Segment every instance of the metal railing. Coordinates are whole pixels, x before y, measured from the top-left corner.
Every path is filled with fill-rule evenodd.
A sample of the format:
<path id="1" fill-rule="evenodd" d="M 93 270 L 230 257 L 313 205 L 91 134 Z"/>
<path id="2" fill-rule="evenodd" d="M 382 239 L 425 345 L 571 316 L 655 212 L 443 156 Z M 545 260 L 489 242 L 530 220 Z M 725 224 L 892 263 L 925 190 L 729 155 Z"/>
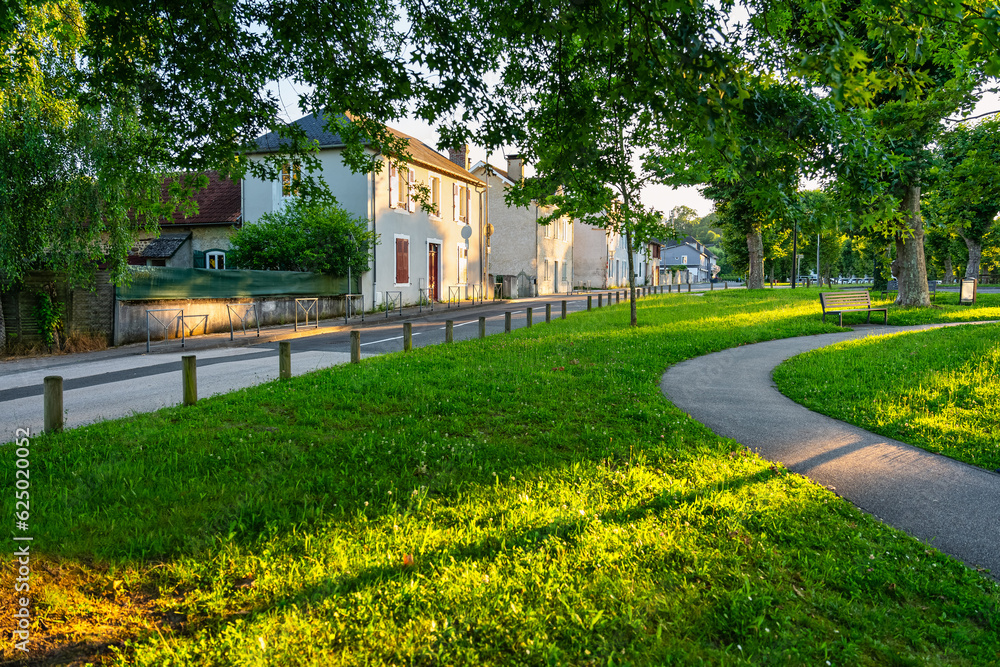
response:
<path id="1" fill-rule="evenodd" d="M 385 291 L 385 300 L 383 304 L 384 305 L 386 313 L 387 320 L 391 311 L 398 310 L 399 314 L 402 318 L 402 291 Z"/>
<path id="2" fill-rule="evenodd" d="M 308 328 L 309 324 L 309 316 L 310 312 L 314 315 L 315 328 L 319 328 L 318 315 L 318 298 L 315 297 L 311 298 L 295 298 L 295 319 L 294 330 L 297 331 L 299 326 L 299 315 L 300 311 L 304 314 L 305 322 L 303 326 Z"/>
<path id="3" fill-rule="evenodd" d="M 171 317 L 164 320 L 156 315 L 152 315 L 153 320 L 163 328 L 164 336 L 163 340 L 166 341 L 169 336 L 169 328 L 176 322 L 179 326 L 181 342 L 181 347 L 184 347 L 185 334 L 183 322 L 184 314 L 184 309 L 146 309 L 146 321 L 147 339 L 146 352 L 150 353 L 150 318 L 152 313 L 157 313 L 170 312 L 175 314 Z"/>
<path id="4" fill-rule="evenodd" d="M 235 313 L 241 324 L 244 337 L 247 333 L 247 319 L 252 312 L 254 316 L 258 338 L 260 335 L 260 322 L 256 302 L 248 304 L 238 304 L 234 307 L 232 304 L 227 304 L 227 313 L 230 325 L 230 340 L 234 340 L 234 333 L 233 314 Z M 238 309 L 244 307 L 242 314 Z"/>
<path id="5" fill-rule="evenodd" d="M 358 294 L 349 293 L 341 295 L 345 301 L 345 324 L 347 324 L 350 317 L 359 313 L 360 312 L 362 322 L 364 322 L 365 303 L 363 294 Z M 357 298 L 361 300 L 361 307 L 359 311 L 355 306 L 354 302 Z"/>

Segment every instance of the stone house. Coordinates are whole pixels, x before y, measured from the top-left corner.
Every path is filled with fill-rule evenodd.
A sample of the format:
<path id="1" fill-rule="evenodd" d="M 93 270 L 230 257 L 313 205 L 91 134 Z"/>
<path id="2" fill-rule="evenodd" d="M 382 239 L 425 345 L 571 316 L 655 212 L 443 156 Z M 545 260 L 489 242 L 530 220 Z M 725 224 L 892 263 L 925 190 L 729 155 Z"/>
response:
<path id="1" fill-rule="evenodd" d="M 538 225 L 538 219 L 550 213 L 552 209 L 534 203 L 528 207 L 509 207 L 505 201 L 505 193 L 522 178 L 523 162 L 519 155 L 508 155 L 506 171 L 480 160 L 472 169 L 472 173 L 487 183 L 486 203 L 489 234 L 487 241 L 488 272 L 494 285 L 502 284 L 501 295 L 505 297 L 523 297 L 571 292 L 574 278 L 574 257 L 573 242 L 576 224 L 564 217 L 547 225 Z"/>
<path id="2" fill-rule="evenodd" d="M 574 251 L 576 259 L 577 273 L 576 286 L 604 289 L 629 286 L 628 269 L 628 251 L 624 235 L 588 224 L 580 224 L 574 240 Z M 644 247 L 635 251 L 633 261 L 637 286 L 652 284 L 648 278 L 649 263 L 647 259 L 648 248 Z"/>
<path id="3" fill-rule="evenodd" d="M 468 146 L 452 152 L 449 159 L 420 140 L 388 127 L 388 131 L 407 141 L 411 160 L 397 169 L 386 155 L 366 149 L 374 167 L 366 173 L 353 173 L 342 161 L 341 154 L 345 144 L 325 115 L 312 114 L 294 121 L 317 146 L 322 177 L 343 209 L 366 220 L 379 239 L 371 258 L 370 268 L 359 280 L 367 308 L 400 298 L 408 305 L 426 299 L 441 301 L 478 294 L 485 281 L 485 218 L 483 207 L 485 183 L 469 172 Z M 243 207 L 245 224 L 253 224 L 263 214 L 280 209 L 289 198 L 296 196 L 295 183 L 299 176 L 298 165 L 285 163 L 279 179 L 270 182 L 247 176 L 243 185 Z M 261 136 L 251 159 L 261 160 L 266 153 L 278 151 L 283 140 L 276 132 Z M 417 184 L 427 185 L 435 213 L 424 211 L 411 195 Z"/>

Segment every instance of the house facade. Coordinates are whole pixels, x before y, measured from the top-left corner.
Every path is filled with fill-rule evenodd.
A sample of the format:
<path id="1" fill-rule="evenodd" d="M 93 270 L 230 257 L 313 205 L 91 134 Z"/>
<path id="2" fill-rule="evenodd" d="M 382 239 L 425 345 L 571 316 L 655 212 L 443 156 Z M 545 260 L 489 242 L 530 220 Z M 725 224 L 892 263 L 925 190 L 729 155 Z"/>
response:
<path id="1" fill-rule="evenodd" d="M 377 306 L 400 297 L 405 305 L 425 300 L 442 301 L 476 295 L 485 282 L 485 238 L 483 200 L 486 184 L 470 173 L 467 146 L 446 157 L 419 140 L 387 127 L 391 133 L 407 141 L 411 160 L 403 166 L 393 165 L 390 157 L 366 148 L 374 168 L 366 173 L 353 173 L 342 161 L 343 140 L 326 126 L 326 116 L 312 114 L 295 121 L 319 147 L 320 175 L 343 209 L 366 220 L 379 239 L 371 258 L 369 270 L 359 279 L 366 306 Z M 279 210 L 296 193 L 297 165 L 285 163 L 280 179 L 266 182 L 249 176 L 243 186 L 243 208 L 246 224 L 252 224 L 264 214 Z M 283 141 L 275 132 L 258 138 L 258 150 L 251 158 L 261 160 L 264 153 L 277 151 Z M 417 184 L 428 186 L 433 213 L 424 210 L 414 198 Z"/>
<path id="2" fill-rule="evenodd" d="M 616 232 L 591 225 L 581 224 L 575 237 L 574 248 L 577 270 L 576 286 L 594 288 L 613 288 L 629 286 L 628 263 L 628 250 L 625 236 Z M 650 284 L 648 275 L 649 267 L 647 256 L 648 249 L 644 246 L 633 253 L 633 265 L 637 286 Z"/>
<path id="3" fill-rule="evenodd" d="M 197 213 L 187 216 L 178 211 L 170 217 L 159 220 L 159 236 L 142 235 L 128 255 L 128 264 L 135 265 L 217 269 L 221 270 L 227 268 L 226 255 L 230 247 L 230 235 L 242 225 L 242 186 L 241 182 L 224 179 L 215 171 L 208 171 L 207 175 L 209 180 L 208 185 L 193 195 L 198 208 Z"/>
<path id="4" fill-rule="evenodd" d="M 538 219 L 551 213 L 551 207 L 541 207 L 534 203 L 528 207 L 508 207 L 505 201 L 505 192 L 522 178 L 523 163 L 518 155 L 509 155 L 506 171 L 481 161 L 472 168 L 472 173 L 487 183 L 486 203 L 489 228 L 487 266 L 492 283 L 502 285 L 501 294 L 505 297 L 523 297 L 552 294 L 570 293 L 574 278 L 574 226 L 571 220 L 564 217 L 547 225 L 538 225 Z"/>
<path id="5" fill-rule="evenodd" d="M 692 282 L 708 282 L 717 272 L 717 257 L 702 244 L 689 235 L 682 242 L 668 245 L 661 249 L 661 266 L 664 271 L 686 271 Z"/>

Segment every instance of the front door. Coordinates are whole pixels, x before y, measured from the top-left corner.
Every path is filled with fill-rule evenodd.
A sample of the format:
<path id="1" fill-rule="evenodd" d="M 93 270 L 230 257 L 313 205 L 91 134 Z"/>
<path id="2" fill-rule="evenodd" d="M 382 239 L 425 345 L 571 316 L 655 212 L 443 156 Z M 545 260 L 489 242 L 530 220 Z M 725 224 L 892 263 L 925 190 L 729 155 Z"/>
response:
<path id="1" fill-rule="evenodd" d="M 440 301 L 438 284 L 439 264 L 439 256 L 440 248 L 439 244 L 429 244 L 428 269 L 429 274 L 428 278 L 429 294 L 429 299 L 436 301 Z"/>

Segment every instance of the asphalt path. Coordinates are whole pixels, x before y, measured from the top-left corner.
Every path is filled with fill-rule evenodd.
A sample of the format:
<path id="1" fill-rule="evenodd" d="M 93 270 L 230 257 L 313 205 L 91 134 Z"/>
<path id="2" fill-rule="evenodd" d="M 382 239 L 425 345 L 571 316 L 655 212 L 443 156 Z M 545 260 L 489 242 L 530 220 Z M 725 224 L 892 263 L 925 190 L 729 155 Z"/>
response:
<path id="1" fill-rule="evenodd" d="M 7 361 L 0 364 L 0 443 L 14 439 L 15 429 L 26 428 L 40 433 L 43 423 L 42 400 L 44 376 L 63 376 L 65 424 L 66 428 L 152 411 L 182 402 L 181 356 L 193 354 L 197 357 L 198 398 L 229 392 L 278 378 L 278 340 L 238 347 L 228 347 L 228 336 L 189 338 L 188 349 L 182 349 L 178 340 L 156 343 L 148 355 L 143 344 L 97 352 Z M 568 314 L 587 310 L 587 295 L 553 295 L 515 301 L 456 307 L 436 306 L 432 313 L 426 308 L 416 317 L 372 315 L 336 330 L 311 335 L 300 331 L 291 342 L 293 375 L 350 362 L 350 329 L 361 329 L 361 358 L 401 351 L 403 347 L 402 321 L 412 322 L 414 348 L 438 344 L 445 341 L 446 320 L 453 320 L 453 340 L 457 342 L 479 336 L 478 317 L 486 317 L 486 335 L 502 334 L 505 329 L 505 312 L 511 312 L 511 329 L 527 326 L 527 308 L 532 308 L 533 326 L 545 325 L 545 304 L 552 304 L 552 319 L 561 317 L 561 300 L 566 300 Z M 597 294 L 602 294 L 607 305 L 606 292 L 592 293 L 594 309 L 597 305 Z"/>
<path id="2" fill-rule="evenodd" d="M 990 569 L 994 578 L 1000 578 L 1000 475 L 893 440 L 811 411 L 779 393 L 771 378 L 772 370 L 784 360 L 807 351 L 854 338 L 930 328 L 926 326 L 898 327 L 872 325 L 849 332 L 784 339 L 733 348 L 682 362 L 666 370 L 660 388 L 672 403 L 719 434 L 736 440 L 770 461 L 775 461 L 831 489 L 875 517 L 918 538 L 972 566 Z"/>

